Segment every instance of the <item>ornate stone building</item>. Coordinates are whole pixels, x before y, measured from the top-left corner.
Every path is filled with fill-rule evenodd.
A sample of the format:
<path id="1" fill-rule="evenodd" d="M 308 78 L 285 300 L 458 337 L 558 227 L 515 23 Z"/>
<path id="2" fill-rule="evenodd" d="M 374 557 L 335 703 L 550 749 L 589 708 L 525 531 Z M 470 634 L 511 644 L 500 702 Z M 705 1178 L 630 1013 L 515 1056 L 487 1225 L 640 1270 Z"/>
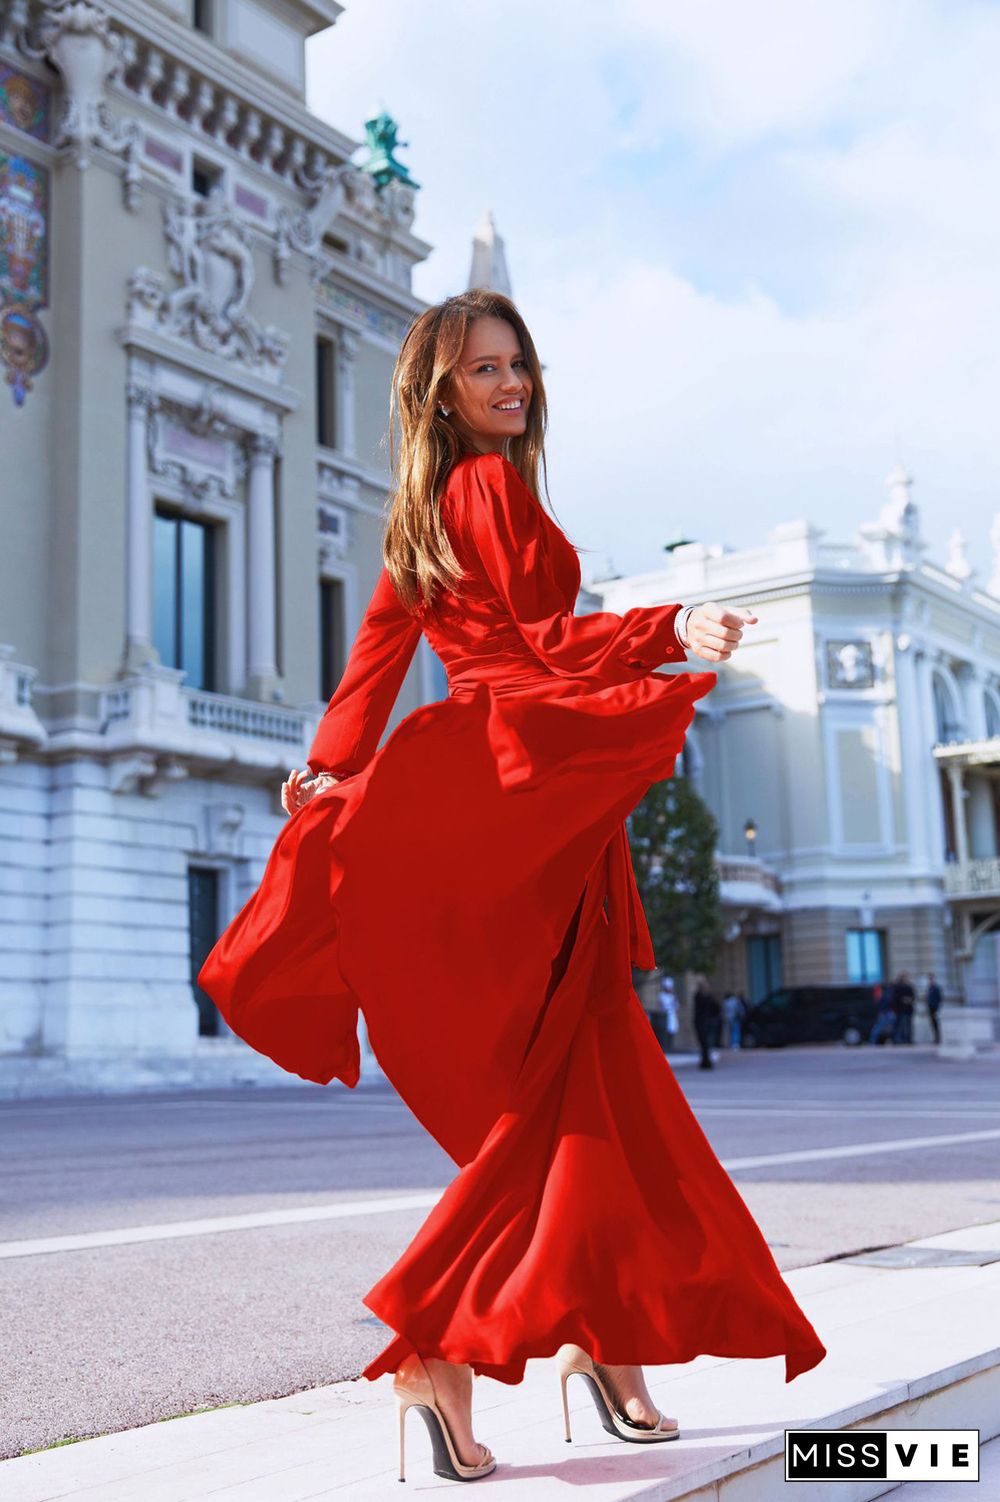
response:
<path id="1" fill-rule="evenodd" d="M 5 546 L 0 557 L 0 907 L 0 1080 L 168 1078 L 222 1077 L 258 1066 L 192 984 L 203 953 L 254 887 L 281 823 L 279 783 L 303 758 L 378 574 L 388 468 L 385 430 L 391 372 L 404 331 L 422 306 L 411 292 L 411 271 L 431 250 L 413 231 L 417 185 L 395 156 L 395 125 L 385 114 L 366 122 L 367 158 L 352 161 L 365 144 L 320 121 L 304 105 L 304 39 L 337 19 L 337 0 L 58 0 L 38 5 L 8 0 L 0 30 L 0 388 Z M 438 693 L 440 665 L 423 643 L 400 696 L 393 722 Z"/>
<path id="2" fill-rule="evenodd" d="M 933 971 L 950 1003 L 966 1003 L 965 1036 L 997 1037 L 1000 984 L 1000 517 L 992 539 L 997 564 L 985 588 L 978 584 L 960 531 L 954 531 L 944 567 L 927 560 L 909 477 L 898 466 L 888 478 L 889 497 L 877 520 L 862 526 L 853 544 L 837 544 L 805 520 L 779 525 L 762 546 L 740 551 L 696 541 L 675 545 L 666 566 L 651 573 L 591 583 L 589 597 L 602 608 L 622 612 L 633 605 L 714 600 L 750 606 L 759 616 L 707 699 L 700 701 L 683 760 L 718 822 L 721 893 L 730 924 L 714 979 L 718 987 L 738 987 L 752 1000 L 783 984 L 883 979 L 904 969 L 922 985 Z"/>

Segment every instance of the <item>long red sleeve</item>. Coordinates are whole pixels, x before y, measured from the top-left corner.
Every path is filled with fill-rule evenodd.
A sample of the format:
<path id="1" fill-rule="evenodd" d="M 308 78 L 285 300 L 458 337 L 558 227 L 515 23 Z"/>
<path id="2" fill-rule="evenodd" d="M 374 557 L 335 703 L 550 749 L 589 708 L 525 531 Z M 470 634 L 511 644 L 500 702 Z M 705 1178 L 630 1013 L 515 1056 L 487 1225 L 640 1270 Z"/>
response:
<path id="1" fill-rule="evenodd" d="M 553 672 L 565 676 L 589 675 L 611 684 L 639 679 L 667 661 L 686 661 L 686 655 L 677 638 L 674 623 L 682 604 L 630 608 L 621 616 L 608 611 L 575 616 L 554 573 L 549 549 L 558 542 L 546 529 L 552 525 L 510 461 L 498 454 L 483 454 L 467 464 L 464 517 L 485 570 L 532 650 Z"/>
<path id="2" fill-rule="evenodd" d="M 418 620 L 400 602 L 387 569 L 383 567 L 351 649 L 345 671 L 318 726 L 306 763 L 314 774 L 325 771 L 342 778 L 360 770 L 374 754 L 422 633 Z"/>

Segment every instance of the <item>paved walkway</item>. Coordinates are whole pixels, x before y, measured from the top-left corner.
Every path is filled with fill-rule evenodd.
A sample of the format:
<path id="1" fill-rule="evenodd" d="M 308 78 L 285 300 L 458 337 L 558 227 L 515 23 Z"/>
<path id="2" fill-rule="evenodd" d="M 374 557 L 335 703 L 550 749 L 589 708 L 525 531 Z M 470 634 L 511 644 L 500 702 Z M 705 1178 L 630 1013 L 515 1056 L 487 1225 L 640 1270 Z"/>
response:
<path id="1" fill-rule="evenodd" d="M 839 1260 L 791 1271 L 785 1276 L 830 1350 L 821 1366 L 785 1385 L 781 1358 L 754 1362 L 702 1357 L 685 1366 L 650 1370 L 650 1387 L 661 1408 L 682 1421 L 682 1439 L 655 1447 L 624 1446 L 604 1435 L 583 1382 L 570 1381 L 573 1449 L 563 1439 L 558 1379 L 550 1362 L 530 1361 L 524 1383 L 515 1388 L 480 1378 L 476 1384 L 476 1431 L 502 1462 L 493 1476 L 479 1483 L 493 1495 L 533 1502 L 575 1496 L 586 1486 L 587 1502 L 665 1502 L 682 1496 L 704 1502 L 773 1502 L 783 1489 L 783 1430 L 790 1427 L 973 1427 L 986 1439 L 1000 1430 L 1000 1262 L 986 1259 L 1000 1248 L 1000 1221 L 921 1240 L 910 1245 L 979 1254 L 984 1264 L 891 1268 Z M 193 1502 L 365 1502 L 396 1495 L 396 1425 L 389 1376 L 374 1383 L 341 1383 L 269 1401 L 214 1410 L 8 1460 L 0 1466 L 0 1493 L 6 1502 Z M 408 1483 L 422 1494 L 453 1486 L 431 1472 L 429 1442 L 420 1418 L 410 1414 L 407 1443 Z M 795 1502 L 830 1496 L 829 1488 L 796 1483 Z M 932 1493 L 910 1492 L 905 1502 L 943 1502 L 940 1485 Z M 881 1494 L 850 1490 L 850 1502 Z M 995 1475 L 995 1446 L 987 1461 Z M 841 1485 L 837 1502 L 849 1502 Z"/>

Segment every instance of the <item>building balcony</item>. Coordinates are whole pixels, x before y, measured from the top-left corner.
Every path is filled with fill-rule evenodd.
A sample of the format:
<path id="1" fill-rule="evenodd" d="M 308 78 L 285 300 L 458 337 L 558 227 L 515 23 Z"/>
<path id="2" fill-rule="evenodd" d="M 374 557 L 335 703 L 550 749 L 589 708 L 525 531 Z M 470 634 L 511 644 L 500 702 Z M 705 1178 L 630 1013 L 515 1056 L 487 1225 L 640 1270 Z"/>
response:
<path id="1" fill-rule="evenodd" d="M 947 863 L 944 868 L 944 889 L 947 897 L 957 899 L 977 897 L 986 897 L 1000 899 L 1000 856 Z"/>
<path id="2" fill-rule="evenodd" d="M 241 780 L 268 783 L 285 776 L 290 768 L 304 766 L 319 714 L 308 709 L 296 709 L 185 687 L 179 671 L 159 667 L 147 669 L 102 691 L 98 735 L 87 737 L 89 750 L 96 744 L 109 758 L 112 790 L 156 793 L 164 781 L 176 781 L 187 776 L 226 773 Z"/>
<path id="3" fill-rule="evenodd" d="M 35 669 L 12 661 L 14 647 L 4 644 L 0 648 L 0 762 L 14 762 L 22 751 L 42 745 L 46 738 L 46 732 L 32 705 L 32 686 L 37 674 Z"/>
<path id="4" fill-rule="evenodd" d="M 720 882 L 720 899 L 723 905 L 777 912 L 782 909 L 780 877 L 759 858 L 730 856 L 716 853 L 715 860 Z"/>

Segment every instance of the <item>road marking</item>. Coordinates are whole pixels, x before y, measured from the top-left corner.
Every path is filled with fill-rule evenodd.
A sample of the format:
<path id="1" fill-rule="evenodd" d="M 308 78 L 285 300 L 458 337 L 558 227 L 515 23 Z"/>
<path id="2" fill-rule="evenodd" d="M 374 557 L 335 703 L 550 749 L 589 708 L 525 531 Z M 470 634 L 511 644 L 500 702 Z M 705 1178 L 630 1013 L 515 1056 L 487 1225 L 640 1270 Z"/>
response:
<path id="1" fill-rule="evenodd" d="M 725 1160 L 723 1166 L 729 1171 L 741 1169 L 873 1155 L 889 1152 L 898 1152 L 930 1147 L 937 1147 L 1000 1139 L 1000 1128 L 979 1131 L 897 1139 L 823 1148 L 804 1149 L 775 1154 L 770 1154 Z"/>
<path id="2" fill-rule="evenodd" d="M 445 1191 L 438 1189 L 419 1194 L 339 1202 L 329 1205 L 311 1206 L 143 1226 L 0 1243 L 0 1259 L 194 1236 L 280 1225 L 296 1224 L 418 1209 L 430 1209 Z"/>
<path id="3" fill-rule="evenodd" d="M 237 1231 L 281 1225 L 300 1224 L 433 1207 L 444 1192 L 444 1188 L 414 1194 L 226 1216 L 0 1243 L 0 1259 L 5 1259 Z M 817 1148 L 721 1160 L 726 1171 L 866 1156 L 1000 1139 L 1000 1129 L 876 1141 L 825 1148 Z"/>

